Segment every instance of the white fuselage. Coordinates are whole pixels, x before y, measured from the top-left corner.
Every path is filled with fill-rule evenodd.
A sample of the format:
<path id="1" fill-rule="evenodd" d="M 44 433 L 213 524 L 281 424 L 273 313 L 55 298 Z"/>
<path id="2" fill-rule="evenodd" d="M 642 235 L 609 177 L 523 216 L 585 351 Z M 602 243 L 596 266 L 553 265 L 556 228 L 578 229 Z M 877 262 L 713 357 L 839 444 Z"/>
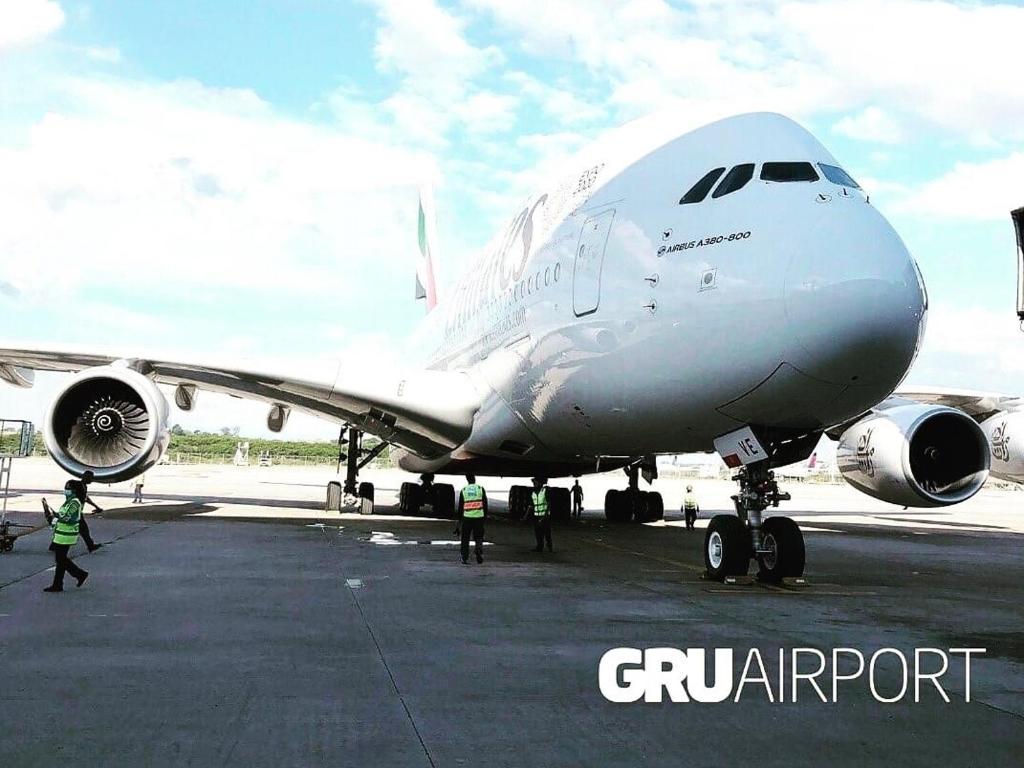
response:
<path id="1" fill-rule="evenodd" d="M 468 440 L 447 459 L 428 463 L 406 455 L 402 466 L 418 471 L 451 471 L 476 463 L 484 473 L 525 474 L 543 466 L 553 475 L 595 470 L 604 461 L 711 449 L 713 438 L 747 424 L 789 435 L 818 431 L 859 415 L 888 396 L 908 371 L 921 341 L 927 304 L 919 270 L 898 235 L 859 190 L 827 180 L 768 182 L 759 177 L 764 162 L 838 163 L 805 129 L 777 114 L 752 114 L 730 118 L 675 137 L 663 130 L 596 146 L 575 169 L 530 199 L 429 317 L 420 339 L 434 350 L 430 367 L 465 371 L 488 393 Z M 709 170 L 756 163 L 752 179 L 735 193 L 682 205 L 680 198 Z"/>

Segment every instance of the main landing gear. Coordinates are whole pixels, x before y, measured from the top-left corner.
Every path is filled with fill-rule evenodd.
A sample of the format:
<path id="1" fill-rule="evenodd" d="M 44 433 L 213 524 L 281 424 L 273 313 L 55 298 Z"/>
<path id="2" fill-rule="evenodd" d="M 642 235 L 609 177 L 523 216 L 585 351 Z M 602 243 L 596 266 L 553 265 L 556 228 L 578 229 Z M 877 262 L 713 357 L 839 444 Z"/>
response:
<path id="1" fill-rule="evenodd" d="M 641 491 L 638 484 L 639 480 L 640 465 L 637 464 L 624 468 L 629 480 L 627 490 L 610 490 L 605 493 L 605 517 L 610 522 L 653 522 L 664 518 L 664 503 L 661 493 L 652 491 Z"/>
<path id="2" fill-rule="evenodd" d="M 399 498 L 399 510 L 402 515 L 419 515 L 423 506 L 430 506 L 433 516 L 447 519 L 454 519 L 456 512 L 456 498 L 454 486 L 450 484 L 440 483 L 434 483 L 434 474 L 422 474 L 420 484 L 407 482 L 401 484 Z"/>
<path id="3" fill-rule="evenodd" d="M 712 518 L 706 532 L 704 554 L 708 578 L 721 581 L 729 576 L 746 575 L 752 557 L 759 562 L 758 580 L 777 584 L 785 577 L 802 577 L 805 563 L 805 550 L 802 534 L 794 521 L 787 517 L 771 517 L 762 521 L 762 512 L 769 507 L 778 507 L 779 503 L 791 499 L 790 494 L 780 491 L 767 461 L 744 466 L 734 478 L 740 482 L 740 492 L 732 497 L 738 515 L 717 515 Z"/>
<path id="4" fill-rule="evenodd" d="M 552 521 L 556 523 L 566 523 L 571 521 L 571 508 L 570 491 L 566 488 L 548 486 L 547 495 L 548 506 Z M 532 487 L 515 485 L 509 489 L 508 500 L 508 507 L 510 518 L 514 520 L 521 520 L 528 514 L 531 502 L 531 495 L 533 491 Z"/>
<path id="5" fill-rule="evenodd" d="M 372 482 L 358 482 L 358 472 L 380 454 L 389 445 L 382 441 L 371 449 L 362 448 L 363 432 L 351 426 L 343 426 L 339 436 L 339 454 L 338 469 L 339 475 L 342 461 L 346 463 L 346 472 L 344 484 L 333 481 L 328 484 L 327 493 L 327 510 L 340 510 L 345 502 L 351 503 L 358 502 L 366 514 L 372 512 L 375 490 Z"/>

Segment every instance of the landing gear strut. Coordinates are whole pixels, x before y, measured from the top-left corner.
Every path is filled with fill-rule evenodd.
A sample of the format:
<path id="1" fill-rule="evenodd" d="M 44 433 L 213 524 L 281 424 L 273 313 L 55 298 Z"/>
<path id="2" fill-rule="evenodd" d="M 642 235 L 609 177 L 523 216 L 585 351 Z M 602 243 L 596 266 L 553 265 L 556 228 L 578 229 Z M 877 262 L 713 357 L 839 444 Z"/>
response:
<path id="1" fill-rule="evenodd" d="M 652 491 L 640 491 L 639 486 L 639 478 L 642 464 L 634 464 L 624 469 L 628 478 L 628 489 L 623 491 L 609 490 L 605 497 L 605 517 L 610 522 L 651 522 L 664 519 L 664 503 L 660 493 Z M 657 475 L 648 468 L 643 473 L 649 482 Z"/>
<path id="2" fill-rule="evenodd" d="M 342 427 L 339 436 L 339 448 L 338 473 L 340 474 L 342 461 L 346 464 L 345 480 L 343 485 L 333 480 L 328 486 L 327 509 L 340 511 L 344 498 L 358 499 L 366 514 L 371 514 L 375 490 L 372 482 L 358 482 L 358 472 L 377 457 L 387 447 L 387 443 L 382 441 L 372 448 L 367 450 L 362 447 L 364 432 L 346 424 Z"/>
<path id="3" fill-rule="evenodd" d="M 740 492 L 732 496 L 738 516 L 718 515 L 710 520 L 705 539 L 705 561 L 708 577 L 717 580 L 724 580 L 727 576 L 746 575 L 752 557 L 759 562 L 758 578 L 762 581 L 777 583 L 783 578 L 802 576 L 805 563 L 805 552 L 803 538 L 798 526 L 792 519 L 785 517 L 772 517 L 762 521 L 762 513 L 769 507 L 778 507 L 780 502 L 790 500 L 790 494 L 780 491 L 767 460 L 744 466 L 734 478 L 740 483 Z"/>

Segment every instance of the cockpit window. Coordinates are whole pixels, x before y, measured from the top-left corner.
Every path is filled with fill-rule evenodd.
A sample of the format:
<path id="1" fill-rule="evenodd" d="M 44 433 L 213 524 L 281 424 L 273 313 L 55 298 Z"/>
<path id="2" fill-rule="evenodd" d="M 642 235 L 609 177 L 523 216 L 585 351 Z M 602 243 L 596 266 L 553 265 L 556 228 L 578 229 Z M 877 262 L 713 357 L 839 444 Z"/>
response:
<path id="1" fill-rule="evenodd" d="M 736 191 L 740 189 L 750 181 L 753 175 L 755 165 L 751 163 L 738 165 L 732 168 L 725 176 L 712 195 L 713 198 L 718 198 Z"/>
<path id="2" fill-rule="evenodd" d="M 818 165 L 826 179 L 835 184 L 856 189 L 860 189 L 859 185 L 855 182 L 849 174 L 839 167 L 831 165 L 819 163 Z"/>
<path id="3" fill-rule="evenodd" d="M 679 204 L 685 204 L 698 203 L 704 200 L 717 180 L 727 170 L 723 167 L 719 167 L 709 172 L 703 177 L 680 199 Z"/>
<path id="4" fill-rule="evenodd" d="M 819 180 L 818 175 L 811 164 L 807 162 L 767 162 L 763 164 L 760 176 L 761 180 L 773 182 L 813 182 Z"/>

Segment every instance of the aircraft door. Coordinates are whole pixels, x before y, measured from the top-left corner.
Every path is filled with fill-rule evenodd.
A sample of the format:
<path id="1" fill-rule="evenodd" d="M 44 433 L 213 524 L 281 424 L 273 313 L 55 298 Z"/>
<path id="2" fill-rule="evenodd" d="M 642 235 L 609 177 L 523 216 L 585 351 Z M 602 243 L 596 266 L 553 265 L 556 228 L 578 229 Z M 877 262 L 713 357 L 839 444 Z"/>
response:
<path id="1" fill-rule="evenodd" d="M 581 316 L 595 312 L 599 305 L 602 267 L 608 238 L 615 212 L 613 208 L 588 219 L 584 223 L 576 251 L 573 278 L 573 308 L 576 316 Z"/>

